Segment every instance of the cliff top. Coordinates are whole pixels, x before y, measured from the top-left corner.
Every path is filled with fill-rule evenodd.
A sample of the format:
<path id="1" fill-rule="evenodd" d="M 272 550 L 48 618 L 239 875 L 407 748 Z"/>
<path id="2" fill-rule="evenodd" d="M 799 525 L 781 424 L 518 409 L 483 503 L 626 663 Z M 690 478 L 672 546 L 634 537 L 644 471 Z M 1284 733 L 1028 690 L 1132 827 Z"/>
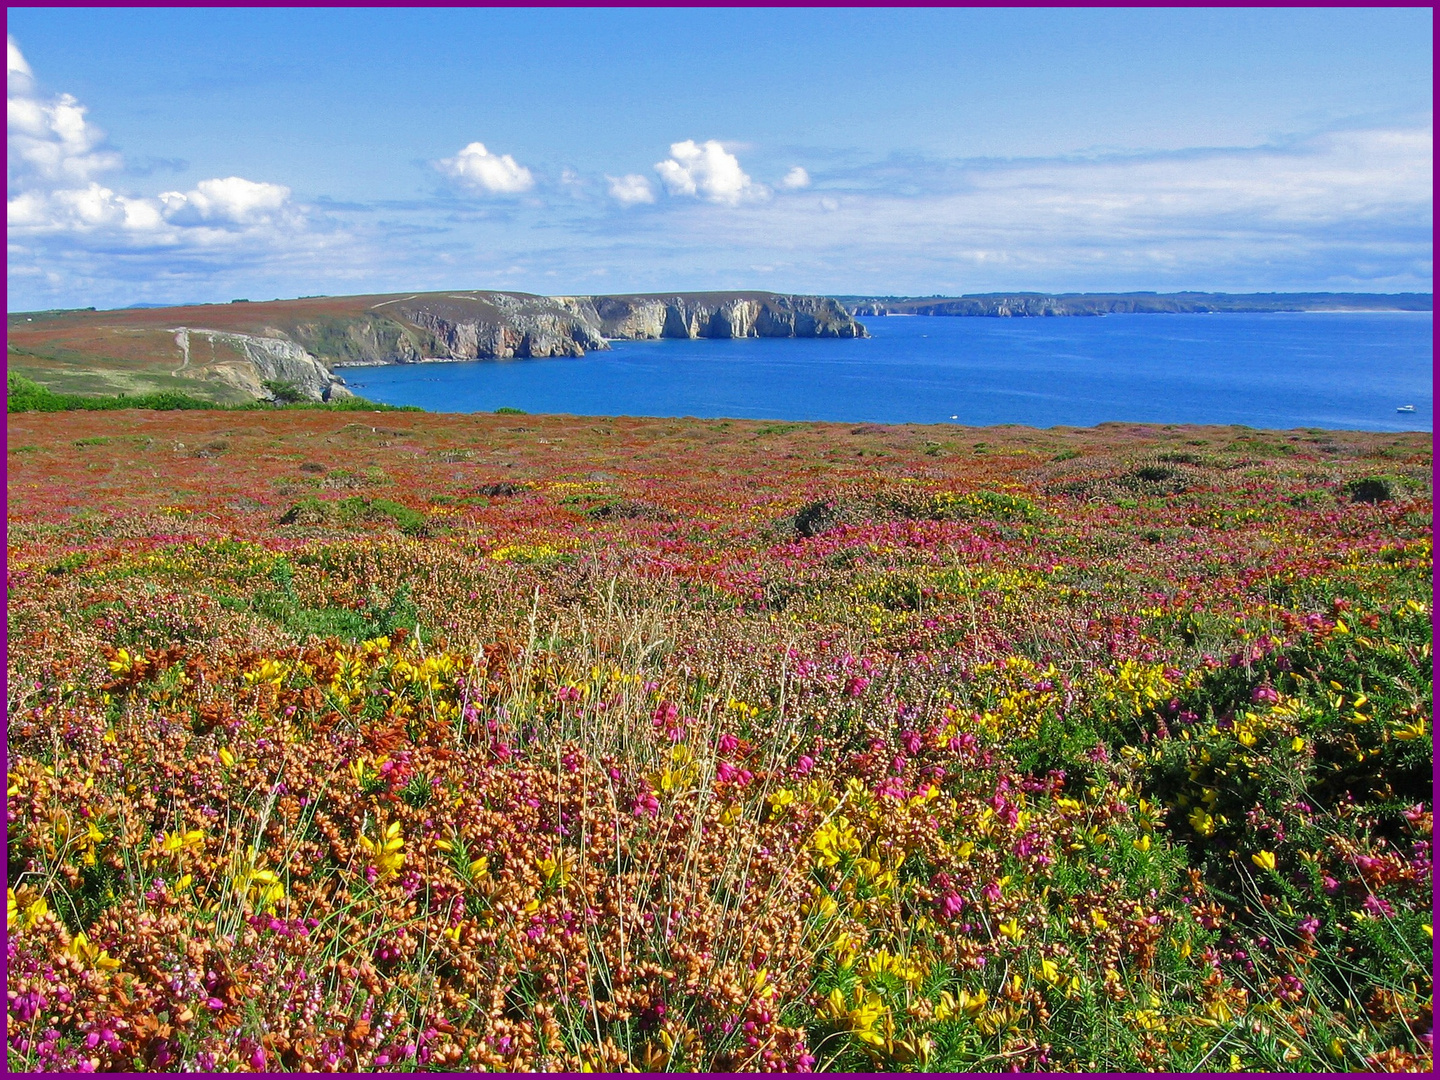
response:
<path id="1" fill-rule="evenodd" d="M 546 308 L 556 299 L 584 299 L 665 300 L 674 299 L 713 304 L 738 299 L 765 301 L 788 295 L 765 290 L 746 290 L 646 293 L 600 293 L 555 297 L 504 290 L 457 290 L 307 297 L 266 301 L 237 300 L 227 303 L 99 310 L 81 309 L 7 313 L 7 328 L 24 329 L 28 323 L 54 327 L 91 325 L 102 322 L 108 326 L 151 329 L 191 326 L 243 333 L 263 333 L 265 327 L 317 319 L 396 314 L 396 309 L 419 307 L 441 314 L 494 319 L 527 307 Z"/>

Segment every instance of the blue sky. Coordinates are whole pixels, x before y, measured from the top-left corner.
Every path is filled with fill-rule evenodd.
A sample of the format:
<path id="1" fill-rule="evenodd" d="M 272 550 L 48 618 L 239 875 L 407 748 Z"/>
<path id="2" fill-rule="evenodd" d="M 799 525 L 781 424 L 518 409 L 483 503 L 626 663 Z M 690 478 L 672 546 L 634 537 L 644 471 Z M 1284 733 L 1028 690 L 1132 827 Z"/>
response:
<path id="1" fill-rule="evenodd" d="M 787 291 L 932 294 L 1015 289 L 1430 290 L 1432 270 L 1432 14 L 1427 10 L 1200 11 L 696 10 L 9 10 L 8 280 L 10 309 L 449 288 L 501 288 L 557 293 L 752 287 Z"/>

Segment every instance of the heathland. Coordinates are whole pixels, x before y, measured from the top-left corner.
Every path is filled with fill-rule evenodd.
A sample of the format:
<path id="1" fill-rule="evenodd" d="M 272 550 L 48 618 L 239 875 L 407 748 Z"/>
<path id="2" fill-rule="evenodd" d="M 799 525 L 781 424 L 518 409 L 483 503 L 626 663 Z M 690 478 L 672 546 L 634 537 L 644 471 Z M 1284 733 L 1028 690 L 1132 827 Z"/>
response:
<path id="1" fill-rule="evenodd" d="M 1082 430 L 310 411 L 25 413 L 8 416 L 8 1050 L 11 1069 L 1282 1070 L 1431 1069 L 1432 974 L 1432 452 L 1430 435 L 1114 425 Z"/>

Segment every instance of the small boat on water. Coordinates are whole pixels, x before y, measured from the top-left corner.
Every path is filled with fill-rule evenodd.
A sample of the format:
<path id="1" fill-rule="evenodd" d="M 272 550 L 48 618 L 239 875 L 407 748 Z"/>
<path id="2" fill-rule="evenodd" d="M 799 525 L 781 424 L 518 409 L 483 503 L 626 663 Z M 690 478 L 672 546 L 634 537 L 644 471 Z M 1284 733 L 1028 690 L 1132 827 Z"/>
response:
<path id="1" fill-rule="evenodd" d="M 1414 413 L 1416 410 L 1414 404 L 1408 404 L 1397 407 L 1397 412 L 1404 413 Z"/>

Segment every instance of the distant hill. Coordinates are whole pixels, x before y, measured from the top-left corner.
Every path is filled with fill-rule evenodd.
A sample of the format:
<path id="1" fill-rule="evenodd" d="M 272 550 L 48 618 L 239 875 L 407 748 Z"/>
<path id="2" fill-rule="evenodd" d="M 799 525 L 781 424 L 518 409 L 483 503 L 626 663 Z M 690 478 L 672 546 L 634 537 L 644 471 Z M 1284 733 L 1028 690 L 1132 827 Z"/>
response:
<path id="1" fill-rule="evenodd" d="M 874 316 L 893 314 L 1008 317 L 1081 316 L 1127 313 L 1264 313 L 1318 311 L 1433 311 L 1433 295 L 1429 293 L 1376 294 L 1372 293 L 1265 293 L 1237 294 L 1190 292 L 1170 293 L 1136 292 L 1128 293 L 990 293 L 950 297 L 838 296 L 851 315 Z"/>
<path id="2" fill-rule="evenodd" d="M 833 298 L 752 291 L 552 297 L 510 292 L 459 291 L 295 299 L 164 308 L 138 307 L 109 311 L 79 310 L 10 313 L 7 317 L 7 369 L 61 393 L 140 394 L 167 390 L 208 397 L 221 403 L 296 398 L 323 400 L 350 395 L 335 368 L 393 363 L 510 358 L 577 357 L 617 339 L 778 337 L 865 337 L 865 328 Z"/>

